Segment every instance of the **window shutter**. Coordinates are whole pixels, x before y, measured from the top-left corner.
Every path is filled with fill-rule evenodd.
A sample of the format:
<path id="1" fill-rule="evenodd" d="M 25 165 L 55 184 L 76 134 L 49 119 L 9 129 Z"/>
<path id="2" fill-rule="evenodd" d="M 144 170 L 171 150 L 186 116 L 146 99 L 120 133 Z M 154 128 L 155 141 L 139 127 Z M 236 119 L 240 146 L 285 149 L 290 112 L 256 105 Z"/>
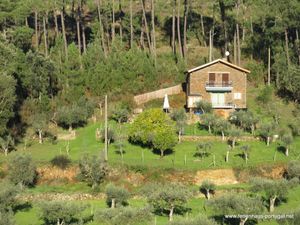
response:
<path id="1" fill-rule="evenodd" d="M 222 83 L 224 84 L 228 84 L 229 82 L 229 74 L 227 73 L 223 73 L 222 76 Z"/>
<path id="2" fill-rule="evenodd" d="M 209 73 L 209 83 L 211 84 L 215 83 L 216 78 L 216 74 L 214 73 Z"/>

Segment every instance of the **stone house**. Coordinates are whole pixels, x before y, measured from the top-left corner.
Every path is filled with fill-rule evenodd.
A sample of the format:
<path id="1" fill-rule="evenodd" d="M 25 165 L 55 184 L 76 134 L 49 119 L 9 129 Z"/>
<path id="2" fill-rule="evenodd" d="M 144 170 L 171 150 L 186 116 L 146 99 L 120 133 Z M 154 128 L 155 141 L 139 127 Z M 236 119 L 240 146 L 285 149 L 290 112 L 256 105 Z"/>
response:
<path id="1" fill-rule="evenodd" d="M 197 112 L 196 103 L 199 101 L 203 101 L 210 102 L 216 113 L 226 117 L 233 111 L 237 109 L 245 109 L 247 106 L 247 100 L 246 96 L 247 88 L 247 75 L 251 72 L 248 70 L 233 64 L 223 59 L 218 59 L 216 60 L 195 68 L 188 70 L 186 80 L 186 106 L 189 112 Z"/>

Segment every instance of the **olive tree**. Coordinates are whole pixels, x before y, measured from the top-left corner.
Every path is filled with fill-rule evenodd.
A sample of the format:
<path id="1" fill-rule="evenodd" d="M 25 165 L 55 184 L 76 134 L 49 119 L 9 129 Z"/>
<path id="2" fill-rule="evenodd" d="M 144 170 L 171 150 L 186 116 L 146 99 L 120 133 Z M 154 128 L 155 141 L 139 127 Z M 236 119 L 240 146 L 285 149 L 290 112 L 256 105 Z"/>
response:
<path id="1" fill-rule="evenodd" d="M 203 143 L 199 143 L 196 148 L 196 153 L 193 155 L 199 157 L 202 159 L 204 157 L 206 157 L 210 155 L 210 154 L 209 150 L 211 149 L 213 144 L 210 142 L 201 142 Z"/>
<path id="2" fill-rule="evenodd" d="M 284 134 L 281 139 L 283 144 L 285 148 L 285 155 L 288 156 L 289 156 L 289 150 L 290 146 L 293 142 L 293 136 L 290 134 Z"/>
<path id="3" fill-rule="evenodd" d="M 220 197 L 213 199 L 207 203 L 215 210 L 223 215 L 244 215 L 246 216 L 244 217 L 239 218 L 240 222 L 239 223 L 240 225 L 244 225 L 249 218 L 245 215 L 251 215 L 263 212 L 263 205 L 260 199 L 256 198 L 253 198 L 246 195 L 240 194 L 227 194 Z"/>
<path id="4" fill-rule="evenodd" d="M 200 187 L 200 191 L 205 194 L 205 196 L 207 199 L 208 201 L 210 198 L 210 194 L 215 192 L 216 188 L 216 186 L 212 181 L 208 180 L 204 180 L 201 185 Z"/>
<path id="5" fill-rule="evenodd" d="M 225 139 L 225 135 L 227 131 L 230 127 L 230 123 L 228 121 L 221 118 L 220 118 L 218 119 L 217 120 L 215 124 L 215 127 L 214 128 L 215 132 L 220 133 L 221 133 L 223 142 Z"/>
<path id="6" fill-rule="evenodd" d="M 270 144 L 271 138 L 274 134 L 274 133 L 276 126 L 274 123 L 263 123 L 260 128 L 259 131 L 260 134 L 265 140 L 268 147 Z"/>
<path id="7" fill-rule="evenodd" d="M 127 105 L 121 104 L 117 104 L 119 105 L 116 105 L 112 112 L 111 118 L 119 123 L 119 127 L 121 128 L 121 123 L 127 122 L 129 117 L 130 112 L 129 107 L 125 106 Z"/>
<path id="8" fill-rule="evenodd" d="M 186 113 L 184 109 L 177 109 L 179 110 L 175 110 L 171 113 L 170 117 L 171 115 L 172 121 L 173 119 L 176 123 L 176 125 L 178 132 L 178 139 L 180 143 L 181 141 L 181 135 L 183 134 L 184 130 L 184 126 L 186 125 L 187 117 Z"/>
<path id="9" fill-rule="evenodd" d="M 88 184 L 92 186 L 93 190 L 94 189 L 103 181 L 107 174 L 108 173 L 107 166 L 106 162 L 102 159 L 98 157 L 94 156 L 90 156 L 86 154 L 80 158 L 79 163 L 79 178 L 84 181 L 88 182 Z"/>
<path id="10" fill-rule="evenodd" d="M 7 182 L 2 182 L 4 181 L 0 182 L 0 225 L 14 225 L 15 223 L 13 215 L 13 209 L 17 204 L 16 196 L 18 193 L 19 192 L 17 188 L 13 185 Z"/>
<path id="11" fill-rule="evenodd" d="M 196 102 L 196 108 L 200 109 L 202 112 L 202 113 L 206 114 L 204 113 L 211 113 L 213 109 L 212 106 L 213 105 L 209 102 L 203 101 L 200 101 Z"/>
<path id="12" fill-rule="evenodd" d="M 4 152 L 5 156 L 7 156 L 10 150 L 14 148 L 15 143 L 13 138 L 11 137 L 13 136 L 8 135 L 7 136 L 1 137 L 0 138 L 0 147 L 3 152 Z"/>
<path id="13" fill-rule="evenodd" d="M 133 225 L 140 224 L 151 225 L 152 223 L 151 218 L 152 220 L 153 215 L 150 208 L 149 207 L 141 208 L 134 208 L 129 206 L 127 207 L 113 208 L 96 210 L 94 214 L 94 221 L 107 224 L 110 225 L 118 225 L 122 224 L 127 225 Z"/>
<path id="14" fill-rule="evenodd" d="M 290 181 L 290 182 L 284 179 L 278 180 L 264 179 L 260 178 L 256 178 L 251 181 L 252 185 L 251 190 L 256 193 L 257 192 L 261 193 L 264 198 L 268 200 L 269 210 L 271 212 L 275 211 L 274 210 L 275 205 L 276 201 L 281 201 L 287 198 L 288 191 L 294 184 L 294 180 Z"/>
<path id="15" fill-rule="evenodd" d="M 112 208 L 114 208 L 117 206 L 123 206 L 128 204 L 128 202 L 127 202 L 130 195 L 130 193 L 125 189 L 121 187 L 118 187 L 111 183 L 106 186 L 105 194 L 106 192 L 106 201 L 108 205 Z"/>
<path id="16" fill-rule="evenodd" d="M 230 143 L 231 141 L 231 145 L 232 149 L 234 149 L 238 138 L 241 136 L 242 132 L 239 128 L 233 127 L 231 128 L 227 131 L 229 138 Z"/>
<path id="17" fill-rule="evenodd" d="M 8 161 L 8 179 L 14 184 L 19 185 L 22 190 L 25 186 L 29 186 L 34 184 L 37 175 L 36 171 L 36 167 L 32 159 L 31 155 L 30 155 L 26 153 L 21 153 L 17 152 L 12 154 Z"/>
<path id="18" fill-rule="evenodd" d="M 207 114 L 204 114 L 200 116 L 200 119 L 203 125 L 207 127 L 210 134 L 212 131 L 212 127 L 213 129 L 216 124 L 217 120 L 217 116 L 213 115 L 215 114 L 210 114 L 211 113 Z"/>
<path id="19" fill-rule="evenodd" d="M 244 145 L 239 148 L 243 151 L 243 156 L 246 162 L 246 165 L 248 163 L 249 155 L 251 150 L 251 146 L 249 145 Z"/>
<path id="20" fill-rule="evenodd" d="M 156 184 L 150 187 L 144 191 L 144 195 L 147 197 L 148 203 L 152 206 L 153 206 L 156 211 L 160 211 L 161 213 L 168 212 L 169 217 L 169 221 L 173 221 L 174 210 L 177 209 L 182 209 L 187 202 L 187 201 L 191 194 L 189 190 L 185 187 L 180 184 L 174 183 L 171 183 L 163 185 L 159 184 Z"/>
<path id="21" fill-rule="evenodd" d="M 41 209 L 40 217 L 45 223 L 46 224 L 57 225 L 61 225 L 74 223 L 84 221 L 82 220 L 83 214 L 82 216 L 83 212 L 87 207 L 87 205 L 81 204 L 75 204 L 70 202 L 60 201 L 52 201 L 48 202 L 44 201 L 46 202 L 41 202 L 39 205 L 40 211 Z"/>

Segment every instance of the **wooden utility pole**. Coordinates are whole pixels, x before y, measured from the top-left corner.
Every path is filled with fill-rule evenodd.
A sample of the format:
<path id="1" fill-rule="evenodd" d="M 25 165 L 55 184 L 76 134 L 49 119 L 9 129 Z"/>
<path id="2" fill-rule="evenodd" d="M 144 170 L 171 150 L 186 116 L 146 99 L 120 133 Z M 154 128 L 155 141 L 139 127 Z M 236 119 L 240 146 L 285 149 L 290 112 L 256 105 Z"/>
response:
<path id="1" fill-rule="evenodd" d="M 104 152 L 105 156 L 105 161 L 108 161 L 108 122 L 107 107 L 107 95 L 105 95 L 105 129 L 104 127 L 105 131 L 105 147 L 104 151 L 106 152 Z"/>
<path id="2" fill-rule="evenodd" d="M 270 79 L 271 81 L 271 61 L 270 63 L 271 59 L 271 51 L 269 46 L 268 51 L 268 79 L 267 82 L 269 87 L 271 82 Z"/>

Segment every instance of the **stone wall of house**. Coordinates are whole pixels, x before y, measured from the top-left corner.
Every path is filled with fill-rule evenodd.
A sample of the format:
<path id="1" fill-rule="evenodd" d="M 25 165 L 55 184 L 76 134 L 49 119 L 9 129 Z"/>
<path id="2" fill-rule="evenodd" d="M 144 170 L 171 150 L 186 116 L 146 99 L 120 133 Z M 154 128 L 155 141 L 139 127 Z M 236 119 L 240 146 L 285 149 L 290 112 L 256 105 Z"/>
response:
<path id="1" fill-rule="evenodd" d="M 231 103 L 235 104 L 239 108 L 246 108 L 246 103 L 247 79 L 247 75 L 246 73 L 224 64 L 220 62 L 217 63 L 202 69 L 194 72 L 190 74 L 189 83 L 188 89 L 189 91 L 188 95 L 201 95 L 202 99 L 206 101 L 211 102 L 211 92 L 206 92 L 206 84 L 209 80 L 209 73 L 229 73 L 229 82 L 233 82 L 232 83 L 233 90 L 229 92 L 225 92 L 225 103 Z M 234 93 L 241 93 L 241 99 L 234 99 Z M 221 82 L 221 78 L 216 75 L 216 82 Z"/>
<path id="2" fill-rule="evenodd" d="M 137 105 L 140 105 L 147 102 L 151 100 L 162 98 L 166 95 L 165 94 L 169 95 L 173 95 L 180 94 L 183 90 L 182 88 L 182 84 L 163 89 L 158 90 L 156 91 L 145 93 L 140 95 L 134 96 L 134 100 Z"/>

